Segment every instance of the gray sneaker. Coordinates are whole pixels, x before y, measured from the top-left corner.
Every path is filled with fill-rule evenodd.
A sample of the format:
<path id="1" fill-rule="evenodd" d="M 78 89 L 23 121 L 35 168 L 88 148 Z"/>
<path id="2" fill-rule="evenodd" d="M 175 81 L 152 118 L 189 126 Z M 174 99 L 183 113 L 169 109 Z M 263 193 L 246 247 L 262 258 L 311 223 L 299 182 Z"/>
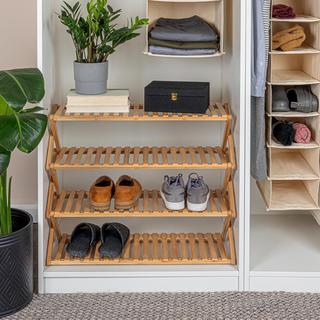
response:
<path id="1" fill-rule="evenodd" d="M 162 185 L 160 192 L 162 198 L 164 202 L 167 209 L 172 210 L 183 210 L 185 207 L 185 193 L 184 182 L 182 176 L 182 174 L 177 175 L 179 176 L 174 176 L 170 177 L 166 175 L 164 178 L 164 182 Z"/>
<path id="2" fill-rule="evenodd" d="M 203 181 L 203 177 L 195 173 L 191 173 L 188 180 L 186 193 L 187 191 L 187 206 L 189 211 L 195 211 L 200 212 L 206 210 L 210 196 L 210 191 L 208 185 Z"/>

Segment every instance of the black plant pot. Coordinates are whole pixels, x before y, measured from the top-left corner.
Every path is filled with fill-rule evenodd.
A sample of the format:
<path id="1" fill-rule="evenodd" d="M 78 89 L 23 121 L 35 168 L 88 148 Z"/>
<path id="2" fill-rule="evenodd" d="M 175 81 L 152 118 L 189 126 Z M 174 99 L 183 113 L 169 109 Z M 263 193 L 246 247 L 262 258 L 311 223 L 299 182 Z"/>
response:
<path id="1" fill-rule="evenodd" d="M 33 294 L 33 228 L 32 230 L 33 221 L 32 216 L 23 210 L 12 209 L 12 223 L 13 231 L 11 234 L 4 236 L 0 236 L 0 318 L 16 312 L 22 309 L 31 302 Z"/>

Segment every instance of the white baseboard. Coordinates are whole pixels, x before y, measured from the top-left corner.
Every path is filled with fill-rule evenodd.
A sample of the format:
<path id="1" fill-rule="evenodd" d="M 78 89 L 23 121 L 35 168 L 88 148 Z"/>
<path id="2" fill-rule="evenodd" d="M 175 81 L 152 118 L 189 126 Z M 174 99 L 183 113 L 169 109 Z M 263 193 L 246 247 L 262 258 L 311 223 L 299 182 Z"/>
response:
<path id="1" fill-rule="evenodd" d="M 35 224 L 36 223 L 38 222 L 38 205 L 36 204 L 12 204 L 12 206 L 10 207 L 26 211 L 30 214 L 32 215 Z"/>

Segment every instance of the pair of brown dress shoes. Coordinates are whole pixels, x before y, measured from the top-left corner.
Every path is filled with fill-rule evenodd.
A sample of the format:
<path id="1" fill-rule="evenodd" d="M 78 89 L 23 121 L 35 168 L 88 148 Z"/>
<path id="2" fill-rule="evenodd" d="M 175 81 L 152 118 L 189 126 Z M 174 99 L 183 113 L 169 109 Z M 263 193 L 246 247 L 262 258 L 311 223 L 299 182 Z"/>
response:
<path id="1" fill-rule="evenodd" d="M 122 210 L 129 209 L 133 207 L 133 206 L 140 197 L 142 192 L 142 188 L 140 184 L 137 180 L 130 177 L 126 175 L 122 175 L 118 180 L 116 184 L 114 184 L 113 180 L 107 176 L 103 176 L 97 179 L 90 189 L 89 195 L 92 206 L 98 209 L 103 210 L 108 210 L 110 207 L 111 200 L 114 196 L 115 202 L 115 209 Z"/>

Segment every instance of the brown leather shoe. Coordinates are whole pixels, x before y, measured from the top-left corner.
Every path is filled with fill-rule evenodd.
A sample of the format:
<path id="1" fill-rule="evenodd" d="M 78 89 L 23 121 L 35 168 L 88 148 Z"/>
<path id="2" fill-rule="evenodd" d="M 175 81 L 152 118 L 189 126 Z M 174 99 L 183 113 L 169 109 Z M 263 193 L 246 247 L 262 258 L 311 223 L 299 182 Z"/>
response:
<path id="1" fill-rule="evenodd" d="M 116 184 L 115 193 L 115 208 L 118 209 L 129 209 L 133 207 L 133 206 L 140 197 L 142 192 L 142 188 L 140 184 L 137 180 L 130 177 L 126 175 L 122 175 L 118 180 Z"/>
<path id="2" fill-rule="evenodd" d="M 89 194 L 90 199 L 92 206 L 93 206 L 101 210 L 101 209 L 108 210 L 110 206 L 111 200 L 114 194 L 115 189 L 114 182 L 110 178 L 106 176 L 101 176 L 103 177 L 98 178 L 92 186 L 91 186 Z"/>

